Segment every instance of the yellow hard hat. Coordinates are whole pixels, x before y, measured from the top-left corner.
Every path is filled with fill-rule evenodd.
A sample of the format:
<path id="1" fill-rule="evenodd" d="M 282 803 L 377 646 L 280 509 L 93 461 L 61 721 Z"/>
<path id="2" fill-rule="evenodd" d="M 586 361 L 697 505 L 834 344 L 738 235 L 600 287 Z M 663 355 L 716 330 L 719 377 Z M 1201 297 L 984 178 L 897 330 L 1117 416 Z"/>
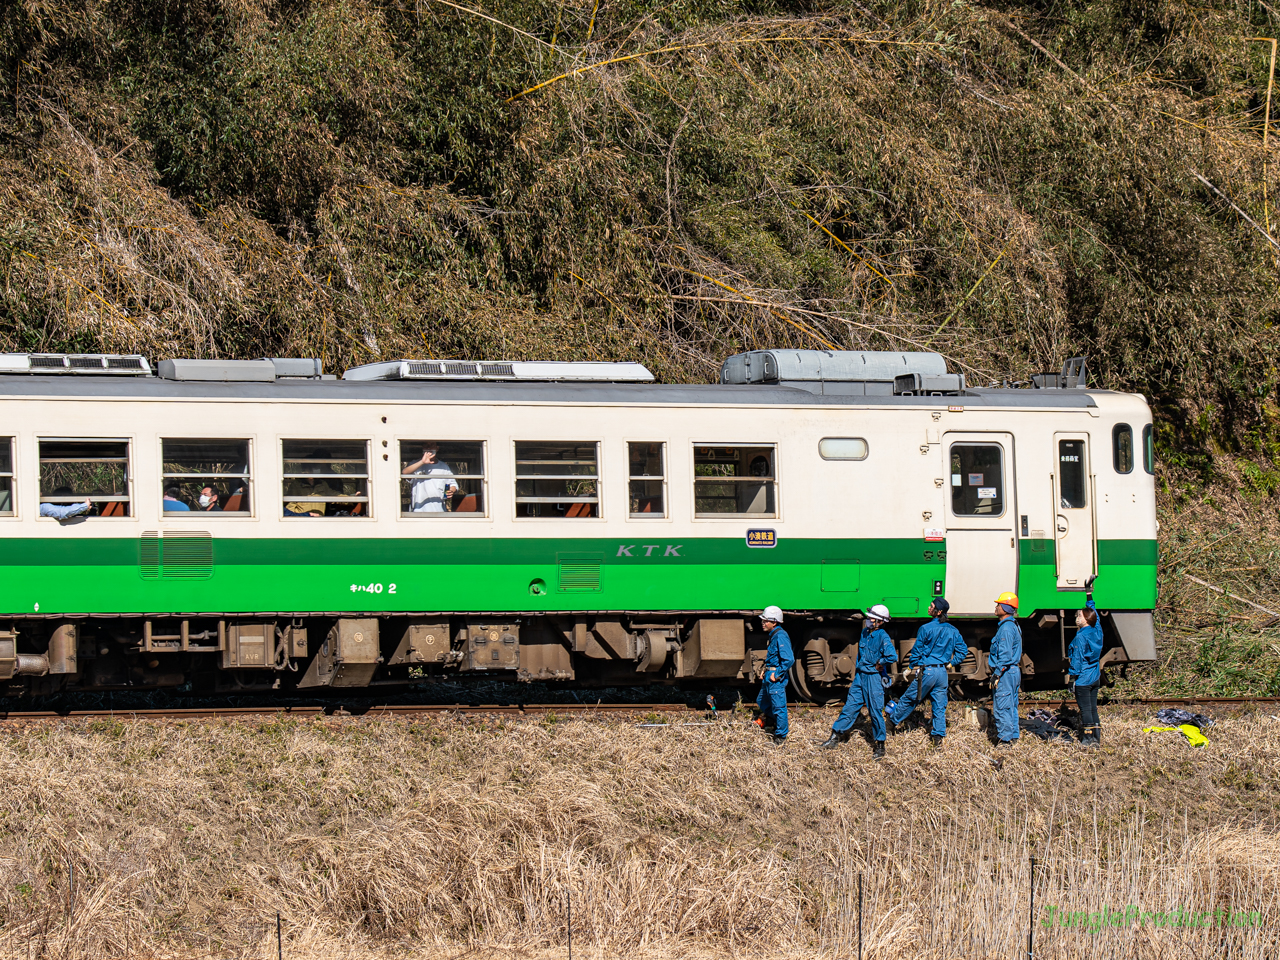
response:
<path id="1" fill-rule="evenodd" d="M 1012 592 L 1007 591 L 1000 594 L 996 600 L 996 603 L 1008 605 L 1016 609 L 1019 603 L 1017 595 Z"/>

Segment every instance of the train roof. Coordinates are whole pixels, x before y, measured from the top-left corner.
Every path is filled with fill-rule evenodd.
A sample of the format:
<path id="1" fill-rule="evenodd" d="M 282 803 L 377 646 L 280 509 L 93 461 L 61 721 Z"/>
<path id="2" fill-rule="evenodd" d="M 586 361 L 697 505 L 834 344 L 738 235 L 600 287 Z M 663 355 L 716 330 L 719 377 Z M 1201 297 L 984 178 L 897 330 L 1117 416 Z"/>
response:
<path id="1" fill-rule="evenodd" d="M 645 405 L 843 406 L 852 407 L 936 407 L 950 405 L 995 408 L 1096 408 L 1098 395 L 1131 396 L 1093 389 L 972 388 L 944 396 L 848 395 L 819 394 L 797 387 L 768 384 L 701 384 L 445 381 L 385 381 L 286 379 L 264 382 L 176 381 L 156 377 L 64 376 L 0 376 L 0 398 L 209 401 L 388 402 L 484 404 L 489 403 Z"/>

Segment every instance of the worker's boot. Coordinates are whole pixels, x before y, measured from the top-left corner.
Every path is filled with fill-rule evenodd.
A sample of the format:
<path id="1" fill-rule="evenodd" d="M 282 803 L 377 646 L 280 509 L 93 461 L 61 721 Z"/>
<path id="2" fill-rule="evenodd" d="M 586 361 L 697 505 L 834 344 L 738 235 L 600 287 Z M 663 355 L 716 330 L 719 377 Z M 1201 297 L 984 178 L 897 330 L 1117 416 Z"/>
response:
<path id="1" fill-rule="evenodd" d="M 820 749 L 834 749 L 841 743 L 845 741 L 840 734 L 833 730 L 827 740 L 820 745 Z"/>
<path id="2" fill-rule="evenodd" d="M 873 759 L 879 760 L 884 758 L 885 754 L 885 745 L 884 741 L 876 741 L 873 750 Z"/>
<path id="3" fill-rule="evenodd" d="M 777 735 L 776 733 L 771 735 L 772 742 L 776 745 L 780 746 L 786 744 L 787 737 L 785 736 Z"/>
<path id="4" fill-rule="evenodd" d="M 944 739 L 944 735 L 931 734 L 931 738 L 932 747 L 936 750 L 941 749 Z"/>

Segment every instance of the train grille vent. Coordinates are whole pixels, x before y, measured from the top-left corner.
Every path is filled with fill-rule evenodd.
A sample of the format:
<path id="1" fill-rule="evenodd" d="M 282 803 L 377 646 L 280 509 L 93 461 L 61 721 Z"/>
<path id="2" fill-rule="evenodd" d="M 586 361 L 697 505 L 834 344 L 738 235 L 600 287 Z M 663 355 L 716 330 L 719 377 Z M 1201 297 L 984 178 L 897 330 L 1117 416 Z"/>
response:
<path id="1" fill-rule="evenodd" d="M 170 531 L 164 534 L 152 530 L 142 533 L 140 541 L 140 574 L 144 580 L 184 580 L 207 579 L 212 576 L 212 539 L 210 533 L 202 531 Z"/>
<path id="2" fill-rule="evenodd" d="M 559 587 L 561 592 L 599 592 L 601 588 L 601 561 L 597 559 L 562 559 L 559 563 Z"/>

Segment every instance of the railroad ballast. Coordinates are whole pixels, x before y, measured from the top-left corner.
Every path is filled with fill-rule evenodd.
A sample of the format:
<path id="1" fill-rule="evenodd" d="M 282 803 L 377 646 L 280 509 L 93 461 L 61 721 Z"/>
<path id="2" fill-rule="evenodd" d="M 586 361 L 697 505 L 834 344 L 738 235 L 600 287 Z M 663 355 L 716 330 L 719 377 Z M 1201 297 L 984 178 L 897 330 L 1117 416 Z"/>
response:
<path id="1" fill-rule="evenodd" d="M 149 361 L 139 356 L 0 354 L 0 521 L 6 589 L 0 597 L 0 677 L 11 694 L 153 686 L 237 689 L 414 684 L 452 672 L 593 683 L 758 679 L 766 642 L 753 616 L 765 602 L 785 606 L 797 652 L 792 677 L 801 695 L 827 695 L 852 677 L 861 617 L 875 603 L 893 614 L 893 640 L 905 656 L 933 598 L 945 595 L 971 653 L 951 677 L 958 687 L 986 680 L 993 590 L 1017 589 L 1026 644 L 1023 671 L 1031 683 L 1060 684 L 1073 620 L 1092 575 L 1106 636 L 1105 666 L 1154 659 L 1156 529 L 1150 410 L 1142 397 L 1090 387 L 1080 359 L 1024 385 L 972 388 L 936 354 L 774 350 L 729 357 L 717 385 L 658 385 L 641 364 L 401 360 L 325 375 L 315 359 Z"/>

